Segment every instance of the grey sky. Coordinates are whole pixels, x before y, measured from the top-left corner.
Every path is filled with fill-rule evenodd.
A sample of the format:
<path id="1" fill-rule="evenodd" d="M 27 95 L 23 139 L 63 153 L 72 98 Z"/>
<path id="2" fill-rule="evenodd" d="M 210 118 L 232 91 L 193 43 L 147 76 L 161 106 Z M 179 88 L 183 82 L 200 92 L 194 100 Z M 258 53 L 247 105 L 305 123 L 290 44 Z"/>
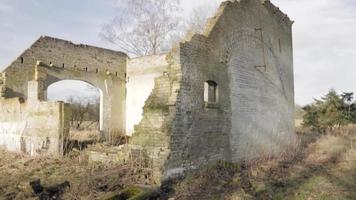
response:
<path id="1" fill-rule="evenodd" d="M 318 98 L 327 92 L 330 88 L 334 88 L 338 91 L 356 91 L 356 0 L 271 0 L 294 20 L 294 56 L 296 103 L 303 104 L 310 103 L 314 97 Z M 109 44 L 100 40 L 98 35 L 101 25 L 109 21 L 118 13 L 112 0 L 0 0 L 0 70 L 10 63 L 23 51 L 27 48 L 41 35 L 48 35 L 65 39 L 78 43 L 82 43 L 109 48 L 115 48 Z M 186 16 L 194 6 L 209 5 L 217 6 L 220 0 L 181 0 Z M 118 0 L 116 5 L 120 6 L 120 0 Z"/>

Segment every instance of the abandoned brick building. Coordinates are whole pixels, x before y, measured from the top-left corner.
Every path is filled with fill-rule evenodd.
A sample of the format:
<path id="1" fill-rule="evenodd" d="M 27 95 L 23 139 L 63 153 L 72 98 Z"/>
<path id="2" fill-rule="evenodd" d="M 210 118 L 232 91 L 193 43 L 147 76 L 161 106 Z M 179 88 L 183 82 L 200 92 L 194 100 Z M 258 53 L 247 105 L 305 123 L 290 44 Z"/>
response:
<path id="1" fill-rule="evenodd" d="M 0 84 L 1 91 L 0 108 L 0 145 L 10 150 L 32 154 L 62 154 L 65 141 L 70 137 L 68 121 L 70 110 L 66 102 L 46 102 L 46 90 L 52 84 L 61 80 L 79 80 L 87 82 L 101 90 L 100 129 L 107 141 L 117 134 L 132 134 L 128 144 L 124 145 L 123 152 L 141 151 L 151 161 L 151 166 L 159 177 L 167 177 L 201 165 L 219 160 L 235 162 L 243 159 L 275 154 L 284 150 L 294 139 L 294 85 L 293 74 L 292 21 L 268 0 L 241 0 L 222 3 L 215 16 L 208 20 L 204 33 L 192 35 L 166 54 L 132 58 L 123 53 L 85 45 L 76 45 L 68 41 L 47 37 L 40 38 L 1 73 Z"/>

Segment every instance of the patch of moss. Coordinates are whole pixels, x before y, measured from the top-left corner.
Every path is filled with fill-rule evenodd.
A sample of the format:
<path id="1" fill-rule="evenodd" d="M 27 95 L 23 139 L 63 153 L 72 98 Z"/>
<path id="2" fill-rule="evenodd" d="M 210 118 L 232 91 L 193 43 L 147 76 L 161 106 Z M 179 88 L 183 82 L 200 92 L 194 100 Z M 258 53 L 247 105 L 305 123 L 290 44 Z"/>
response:
<path id="1" fill-rule="evenodd" d="M 157 112 L 161 112 L 159 111 L 166 113 L 169 111 L 169 106 L 165 104 L 160 104 L 151 102 L 150 104 L 149 102 L 149 104 L 145 106 L 145 111 Z"/>
<path id="2" fill-rule="evenodd" d="M 120 191 L 111 193 L 106 195 L 101 199 L 104 200 L 144 200 L 154 196 L 158 194 L 157 193 L 155 190 L 146 188 L 142 188 L 137 186 L 132 186 L 130 187 L 129 187 Z"/>

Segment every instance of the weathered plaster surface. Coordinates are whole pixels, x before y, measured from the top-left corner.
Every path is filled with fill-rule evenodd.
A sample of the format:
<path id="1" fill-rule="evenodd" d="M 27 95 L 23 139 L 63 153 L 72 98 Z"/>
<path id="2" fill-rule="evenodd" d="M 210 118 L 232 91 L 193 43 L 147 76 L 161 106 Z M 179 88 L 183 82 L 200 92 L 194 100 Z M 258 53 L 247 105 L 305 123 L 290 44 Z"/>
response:
<path id="1" fill-rule="evenodd" d="M 126 114 L 126 132 L 129 136 L 133 133 L 134 129 L 134 125 L 138 124 L 142 118 L 143 113 L 143 109 L 145 102 L 148 98 L 154 87 L 154 79 L 161 76 L 168 71 L 168 64 L 166 58 L 166 54 L 162 54 L 158 55 L 147 56 L 129 59 L 127 67 L 127 76 L 128 74 L 127 83 Z"/>
<path id="2" fill-rule="evenodd" d="M 62 155 L 64 150 L 65 142 L 68 137 L 69 131 L 69 122 L 70 110 L 69 105 L 62 102 L 41 102 L 37 99 L 30 98 L 26 101 L 22 98 L 12 98 L 8 99 L 0 99 L 0 146 L 10 151 L 25 153 L 32 155 L 45 154 Z M 29 83 L 29 89 L 35 93 L 36 93 L 37 87 L 36 81 L 34 81 Z M 36 95 L 32 95 L 34 98 Z"/>

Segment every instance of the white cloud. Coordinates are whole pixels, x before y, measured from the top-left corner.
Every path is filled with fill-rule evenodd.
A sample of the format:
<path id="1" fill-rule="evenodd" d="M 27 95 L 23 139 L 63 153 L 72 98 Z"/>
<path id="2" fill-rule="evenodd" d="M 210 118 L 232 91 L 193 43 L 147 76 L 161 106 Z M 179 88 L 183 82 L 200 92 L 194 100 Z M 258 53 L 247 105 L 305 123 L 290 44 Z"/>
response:
<path id="1" fill-rule="evenodd" d="M 12 1 L 8 0 L 4 0 L 0 1 L 0 15 L 11 13 L 13 10 L 14 12 L 15 7 L 14 4 L 15 6 L 14 2 L 15 4 L 16 0 Z"/>
<path id="2" fill-rule="evenodd" d="M 280 6 L 295 22 L 293 27 L 294 35 L 295 82 L 296 102 L 302 104 L 310 103 L 314 97 L 318 98 L 332 88 L 341 91 L 356 91 L 356 84 L 353 83 L 356 77 L 355 69 L 356 63 L 355 51 L 356 47 L 356 4 L 346 0 L 316 0 L 312 1 L 308 0 L 275 0 L 274 3 Z"/>
<path id="3" fill-rule="evenodd" d="M 181 0 L 181 4 L 184 10 L 185 14 L 185 15 L 189 15 L 189 14 L 194 8 L 208 6 L 206 5 L 213 7 L 218 8 L 219 4 L 223 1 L 219 0 L 193 0 L 195 1 L 189 0 Z"/>

